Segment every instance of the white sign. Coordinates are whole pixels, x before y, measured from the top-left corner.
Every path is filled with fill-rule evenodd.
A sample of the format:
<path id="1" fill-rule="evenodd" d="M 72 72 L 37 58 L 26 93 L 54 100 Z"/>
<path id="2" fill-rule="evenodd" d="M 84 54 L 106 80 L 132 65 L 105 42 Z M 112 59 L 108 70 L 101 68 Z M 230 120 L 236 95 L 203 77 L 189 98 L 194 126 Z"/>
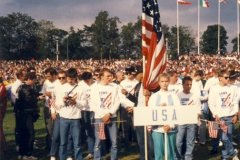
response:
<path id="1" fill-rule="evenodd" d="M 151 107 L 147 106 L 149 107 L 134 107 L 134 126 L 156 125 L 173 124 L 181 124 L 179 125 L 188 124 L 197 124 L 198 122 L 198 115 L 200 112 L 200 108 L 196 106 L 173 106 L 155 107 Z"/>

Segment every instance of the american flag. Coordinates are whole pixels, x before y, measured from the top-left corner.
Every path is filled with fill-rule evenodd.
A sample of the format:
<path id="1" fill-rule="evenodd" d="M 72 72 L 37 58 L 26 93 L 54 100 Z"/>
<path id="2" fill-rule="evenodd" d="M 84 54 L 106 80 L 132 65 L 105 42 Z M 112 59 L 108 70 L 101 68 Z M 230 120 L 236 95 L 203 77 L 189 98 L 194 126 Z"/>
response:
<path id="1" fill-rule="evenodd" d="M 158 3 L 157 0 L 142 0 L 142 52 L 145 57 L 147 61 L 145 68 L 145 72 L 143 80 L 144 88 L 150 90 L 156 89 L 158 86 L 158 75 L 165 70 L 167 60 L 166 47 L 164 43 L 164 37 L 162 31 L 160 19 L 160 15 L 158 7 Z"/>
<path id="2" fill-rule="evenodd" d="M 100 140 L 105 140 L 106 139 L 105 132 L 105 124 L 102 122 L 101 121 L 98 125 L 98 136 Z"/>
<path id="3" fill-rule="evenodd" d="M 217 122 L 213 121 L 208 121 L 208 125 L 209 135 L 210 138 L 217 138 L 218 136 L 218 132 L 219 126 Z"/>
<path id="4" fill-rule="evenodd" d="M 111 106 L 112 98 L 112 93 L 109 93 L 105 99 L 103 101 L 104 108 L 109 108 Z"/>

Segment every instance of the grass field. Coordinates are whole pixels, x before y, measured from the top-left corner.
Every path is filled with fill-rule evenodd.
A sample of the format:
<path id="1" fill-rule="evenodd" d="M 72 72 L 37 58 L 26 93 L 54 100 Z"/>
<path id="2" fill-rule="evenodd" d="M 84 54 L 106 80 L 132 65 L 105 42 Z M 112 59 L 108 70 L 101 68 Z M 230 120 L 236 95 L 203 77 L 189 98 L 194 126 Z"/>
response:
<path id="1" fill-rule="evenodd" d="M 1 160 L 16 160 L 17 158 L 17 153 L 15 149 L 14 129 L 15 125 L 15 121 L 12 107 L 8 107 L 6 115 L 4 121 L 4 130 L 7 142 L 7 147 L 8 149 L 6 154 L 4 158 L 1 158 Z M 45 160 L 50 159 L 46 156 L 48 155 L 46 148 L 45 150 L 45 130 L 42 113 L 42 108 L 41 111 L 41 115 L 37 122 L 35 124 L 35 134 L 37 145 L 36 143 L 37 148 L 35 149 L 34 150 L 34 155 L 40 158 L 38 159 L 40 160 Z M 194 160 L 219 160 L 220 158 L 220 153 L 215 156 L 209 155 L 211 147 L 210 146 L 210 142 L 208 141 L 206 145 L 199 145 L 197 144 L 194 150 Z M 139 159 L 138 150 L 136 143 L 132 143 L 128 148 L 129 149 L 119 148 L 119 159 L 122 160 L 137 160 Z M 86 154 L 86 144 L 83 144 L 83 151 L 84 149 L 83 156 L 87 155 Z M 109 155 L 108 155 L 103 159 L 109 159 Z"/>

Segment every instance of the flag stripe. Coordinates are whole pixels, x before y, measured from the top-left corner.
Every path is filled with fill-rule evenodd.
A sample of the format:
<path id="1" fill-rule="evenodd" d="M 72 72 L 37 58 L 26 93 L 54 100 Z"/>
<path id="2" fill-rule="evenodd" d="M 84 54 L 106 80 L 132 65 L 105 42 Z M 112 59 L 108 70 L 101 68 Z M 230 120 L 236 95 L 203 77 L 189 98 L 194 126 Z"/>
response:
<path id="1" fill-rule="evenodd" d="M 100 140 L 105 140 L 106 139 L 105 132 L 105 124 L 101 122 L 98 124 L 98 136 Z"/>
<path id="2" fill-rule="evenodd" d="M 150 44 L 151 40 L 150 38 L 149 38 L 145 35 L 143 35 L 142 38 L 143 42 L 145 43 L 146 47 Z"/>
<path id="3" fill-rule="evenodd" d="M 217 138 L 218 132 L 219 127 L 218 126 L 217 122 L 213 121 L 208 121 L 208 125 L 209 135 L 210 138 Z"/>
<path id="4" fill-rule="evenodd" d="M 103 103 L 105 108 L 109 108 L 111 105 L 112 97 L 112 93 L 109 93 L 105 99 L 104 98 Z"/>

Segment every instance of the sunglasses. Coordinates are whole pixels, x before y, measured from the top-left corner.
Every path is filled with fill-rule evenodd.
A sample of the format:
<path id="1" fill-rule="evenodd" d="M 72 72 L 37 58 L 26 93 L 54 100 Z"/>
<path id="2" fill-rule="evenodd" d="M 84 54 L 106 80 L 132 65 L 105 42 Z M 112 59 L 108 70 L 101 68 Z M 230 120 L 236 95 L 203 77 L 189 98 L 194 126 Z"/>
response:
<path id="1" fill-rule="evenodd" d="M 61 79 L 59 80 L 64 79 L 67 77 L 58 77 L 58 79 Z"/>

